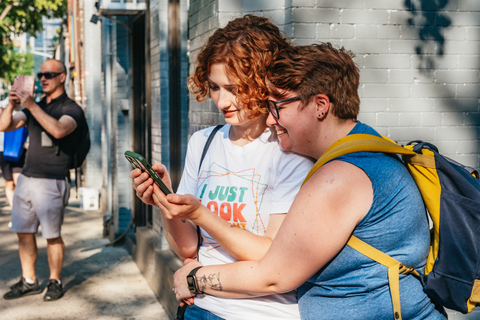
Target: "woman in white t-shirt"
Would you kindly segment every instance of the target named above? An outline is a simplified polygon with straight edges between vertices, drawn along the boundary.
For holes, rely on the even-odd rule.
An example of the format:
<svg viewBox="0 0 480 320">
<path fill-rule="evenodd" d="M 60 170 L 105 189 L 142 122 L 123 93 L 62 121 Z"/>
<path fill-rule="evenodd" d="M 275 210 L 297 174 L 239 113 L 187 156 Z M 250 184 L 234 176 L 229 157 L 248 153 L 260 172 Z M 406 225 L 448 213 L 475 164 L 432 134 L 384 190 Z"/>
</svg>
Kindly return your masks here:
<svg viewBox="0 0 480 320">
<path fill-rule="evenodd" d="M 289 46 L 277 27 L 265 18 L 249 15 L 228 22 L 227 26 L 216 31 L 199 54 L 194 75 L 189 78 L 189 89 L 202 102 L 207 97 L 211 98 L 224 117 L 226 124 L 215 135 L 201 165 L 200 160 L 203 149 L 213 127 L 196 132 L 189 141 L 184 170 L 177 194 L 194 194 L 202 204 L 200 212 L 194 216 L 172 210 L 176 206 L 161 205 L 157 196 L 160 191 L 146 173 L 141 173 L 138 169 L 131 172 L 137 194 L 145 203 L 159 206 L 161 211 L 165 237 L 174 251 L 184 260 L 197 257 L 203 265 L 220 264 L 241 260 L 260 260 L 268 250 L 303 180 L 313 163 L 310 159 L 295 154 L 283 152 L 279 147 L 276 132 L 266 126 L 267 110 L 264 106 L 268 97 L 265 82 L 267 67 L 278 53 Z M 185 319 L 299 319 L 296 291 L 265 297 L 239 300 L 202 295 L 196 295 L 193 304 L 186 309 Z M 167 185 L 171 186 L 167 171 L 161 163 L 152 166 Z M 202 241 L 199 249 L 196 225 L 200 227 Z M 167 198 L 174 204 L 175 194 Z"/>
</svg>

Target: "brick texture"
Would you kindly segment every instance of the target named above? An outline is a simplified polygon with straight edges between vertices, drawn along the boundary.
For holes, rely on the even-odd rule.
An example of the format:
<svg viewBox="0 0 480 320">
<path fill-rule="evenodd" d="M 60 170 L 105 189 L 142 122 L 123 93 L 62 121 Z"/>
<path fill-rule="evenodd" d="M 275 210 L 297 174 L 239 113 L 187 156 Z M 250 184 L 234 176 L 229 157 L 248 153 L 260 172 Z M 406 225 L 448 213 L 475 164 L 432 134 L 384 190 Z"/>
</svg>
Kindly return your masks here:
<svg viewBox="0 0 480 320">
<path fill-rule="evenodd" d="M 441 151 L 449 156 L 461 159 L 471 166 L 479 168 L 478 154 L 472 154 L 472 150 L 478 150 L 480 145 L 478 113 L 480 56 L 480 2 L 473 0 L 453 0 L 446 2 L 434 2 L 422 3 L 418 0 L 412 1 L 409 7 L 402 1 L 365 0 L 361 1 L 318 1 L 314 4 L 307 1 L 299 7 L 292 5 L 291 37 L 298 43 L 303 44 L 319 41 L 328 41 L 351 50 L 358 55 L 355 60 L 361 71 L 361 87 L 359 91 L 362 101 L 360 118 L 396 140 L 425 139 L 437 144 L 455 140 L 462 148 L 445 148 Z M 317 38 L 312 40 L 309 32 L 299 32 L 308 29 L 309 24 L 317 28 Z"/>
<path fill-rule="evenodd" d="M 272 1 L 244 1 L 240 10 L 270 17 L 299 45 L 322 41 L 328 41 L 353 51 L 357 56 L 355 60 L 361 71 L 361 87 L 359 91 L 362 99 L 361 119 L 376 119 L 372 125 L 389 127 L 386 132 L 391 138 L 398 140 L 409 138 L 416 132 L 425 133 L 435 143 L 441 143 L 446 136 L 440 133 L 454 131 L 459 133 L 450 136 L 470 147 L 447 149 L 442 152 L 450 156 L 461 155 L 464 149 L 476 150 L 480 142 L 478 135 L 476 116 L 478 111 L 480 59 L 479 55 L 480 27 L 480 2 L 473 0 L 453 0 L 446 2 L 431 2 L 422 4 L 419 0 L 411 1 L 407 8 L 405 0 L 386 1 L 378 0 L 350 1 L 315 1 L 311 0 Z M 240 12 L 239 3 L 219 1 L 191 1 L 189 17 L 199 23 L 190 26 L 192 49 L 189 62 L 194 63 L 195 52 L 217 26 L 210 21 L 219 21 L 218 26 L 224 24 L 227 17 L 238 16 L 243 12 L 230 13 L 235 9 Z M 197 113 L 216 113 L 215 109 L 207 107 L 193 107 L 194 102 L 190 101 L 190 132 L 212 124 L 207 122 L 214 118 L 193 116 Z M 478 168 L 480 164 L 476 157 L 466 157 L 469 165 Z M 413 125 L 417 127 L 417 131 L 410 130 Z M 282 14 L 273 14 L 280 9 Z M 215 3 L 213 13 L 211 3 Z M 460 121 L 468 117 L 469 121 Z M 208 123 L 196 123 L 203 120 Z"/>
</svg>

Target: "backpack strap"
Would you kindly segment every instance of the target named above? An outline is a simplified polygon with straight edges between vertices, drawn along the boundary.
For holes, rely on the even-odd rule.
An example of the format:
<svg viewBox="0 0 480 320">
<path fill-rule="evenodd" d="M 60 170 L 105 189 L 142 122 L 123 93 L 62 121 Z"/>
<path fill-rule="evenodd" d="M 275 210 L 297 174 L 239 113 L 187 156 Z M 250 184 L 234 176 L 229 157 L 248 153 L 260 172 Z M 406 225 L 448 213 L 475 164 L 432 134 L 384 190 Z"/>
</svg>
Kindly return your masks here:
<svg viewBox="0 0 480 320">
<path fill-rule="evenodd" d="M 417 153 L 404 147 L 385 137 L 380 137 L 368 134 L 353 134 L 344 137 L 338 140 L 328 148 L 316 162 L 307 175 L 302 185 L 302 187 L 318 168 L 335 158 L 348 154 L 358 152 L 373 152 L 392 153 L 413 156 L 417 155 Z"/>
<path fill-rule="evenodd" d="M 401 320 L 401 308 L 399 288 L 399 273 L 406 274 L 412 274 L 418 277 L 419 273 L 413 267 L 399 262 L 395 259 L 361 240 L 353 235 L 352 235 L 347 243 L 351 247 L 364 255 L 388 268 L 388 274 L 389 284 L 392 301 L 394 316 L 395 320 Z"/>
<path fill-rule="evenodd" d="M 198 174 L 200 171 L 200 169 L 204 159 L 206 155 L 210 145 L 217 132 L 224 126 L 222 125 L 217 125 L 212 131 L 207 140 L 204 147 L 201 157 L 198 169 Z"/>
<path fill-rule="evenodd" d="M 74 168 L 75 176 L 75 189 L 76 199 L 78 199 L 79 198 L 78 193 L 78 175 L 79 177 L 78 171 L 75 154 L 75 152 L 73 152 L 72 155 L 72 160 Z M 68 96 L 63 100 L 62 105 L 62 117 L 65 113 L 65 109 L 66 111 L 67 103 L 71 100 Z M 57 156 L 59 153 L 59 145 L 57 145 Z M 77 129 L 79 126 L 79 124 L 77 124 Z M 70 175 L 68 178 L 70 182 Z"/>
<path fill-rule="evenodd" d="M 302 184 L 302 187 L 314 173 L 318 169 L 326 163 L 338 157 L 348 154 L 358 152 L 376 152 L 400 154 L 415 157 L 417 153 L 404 147 L 385 137 L 380 137 L 368 134 L 352 134 L 339 139 L 326 150 L 313 166 Z M 401 320 L 401 308 L 399 288 L 399 273 L 406 274 L 413 274 L 419 277 L 419 273 L 411 266 L 406 265 L 399 262 L 395 259 L 364 242 L 353 235 L 351 235 L 347 245 L 373 260 L 383 265 L 388 268 L 388 276 L 394 314 L 394 319 Z"/>
<path fill-rule="evenodd" d="M 201 157 L 198 169 L 198 173 L 200 172 L 201 166 L 206 155 L 210 145 L 217 132 L 224 126 L 222 125 L 217 125 L 212 131 L 209 136 L 205 144 Z M 200 228 L 197 224 L 197 234 L 198 238 L 197 251 L 197 257 L 198 255 L 198 251 L 201 245 L 202 241 L 200 229 Z"/>
</svg>

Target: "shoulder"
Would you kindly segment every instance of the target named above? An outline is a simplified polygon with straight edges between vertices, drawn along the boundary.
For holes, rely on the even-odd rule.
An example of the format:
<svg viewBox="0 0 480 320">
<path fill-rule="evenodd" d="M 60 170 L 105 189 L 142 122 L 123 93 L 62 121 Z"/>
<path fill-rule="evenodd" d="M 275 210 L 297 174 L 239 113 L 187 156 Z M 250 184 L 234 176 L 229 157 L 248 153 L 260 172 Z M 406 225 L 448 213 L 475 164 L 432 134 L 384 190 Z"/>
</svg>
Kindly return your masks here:
<svg viewBox="0 0 480 320">
<path fill-rule="evenodd" d="M 373 202 L 373 188 L 371 180 L 362 169 L 350 163 L 342 161 L 334 160 L 320 167 L 302 187 L 302 195 L 308 197 L 315 194 L 313 198 L 317 201 L 316 205 L 322 205 L 326 208 L 330 208 L 332 212 L 336 212 L 340 215 L 349 216 L 355 221 L 355 225 L 366 215 Z"/>
<path fill-rule="evenodd" d="M 346 193 L 351 191 L 358 192 L 358 190 L 364 190 L 369 187 L 371 189 L 372 184 L 368 176 L 363 169 L 354 164 L 340 160 L 335 159 L 327 163 L 316 170 L 305 184 L 303 188 L 313 188 L 313 190 L 322 190 L 322 193 L 330 192 L 336 196 L 345 197 Z"/>
<path fill-rule="evenodd" d="M 212 133 L 216 126 L 212 126 L 204 129 L 199 130 L 193 133 L 189 141 L 194 144 L 201 143 L 205 143 Z M 219 129 L 217 133 L 216 131 L 215 137 L 225 137 L 225 134 L 228 138 L 228 130 L 227 125 L 222 125 L 224 126 Z"/>
<path fill-rule="evenodd" d="M 67 96 L 63 102 L 62 103 L 64 108 L 65 108 L 68 110 L 74 110 L 76 111 L 81 110 L 83 113 L 83 109 L 72 99 Z"/>
</svg>

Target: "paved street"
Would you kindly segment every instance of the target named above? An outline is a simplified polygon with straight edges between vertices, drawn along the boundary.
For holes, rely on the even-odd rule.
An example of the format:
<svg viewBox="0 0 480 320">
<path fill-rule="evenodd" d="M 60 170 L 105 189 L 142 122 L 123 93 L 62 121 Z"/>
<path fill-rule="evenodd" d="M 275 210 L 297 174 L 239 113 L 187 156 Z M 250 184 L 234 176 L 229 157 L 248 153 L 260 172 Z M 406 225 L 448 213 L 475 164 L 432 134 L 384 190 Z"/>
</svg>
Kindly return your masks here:
<svg viewBox="0 0 480 320">
<path fill-rule="evenodd" d="M 10 208 L 7 203 L 4 192 L 4 181 L 0 174 L 0 319 L 17 320 L 37 320 L 41 319 L 56 320 L 84 319 L 107 320 L 123 319 L 127 320 L 170 320 L 127 251 L 122 247 L 105 247 L 109 240 L 102 238 L 103 226 L 102 214 L 97 211 L 85 211 L 80 208 L 78 200 L 73 196 L 67 209 L 62 233 L 66 247 L 66 252 L 63 273 L 63 283 L 66 291 L 64 297 L 57 301 L 43 302 L 43 294 L 28 296 L 14 300 L 4 300 L 3 295 L 19 278 L 21 274 L 16 234 L 9 231 L 8 224 L 10 217 Z M 40 235 L 36 235 L 39 252 L 37 264 L 37 276 L 45 289 L 49 274 L 46 256 L 46 241 Z"/>
</svg>

